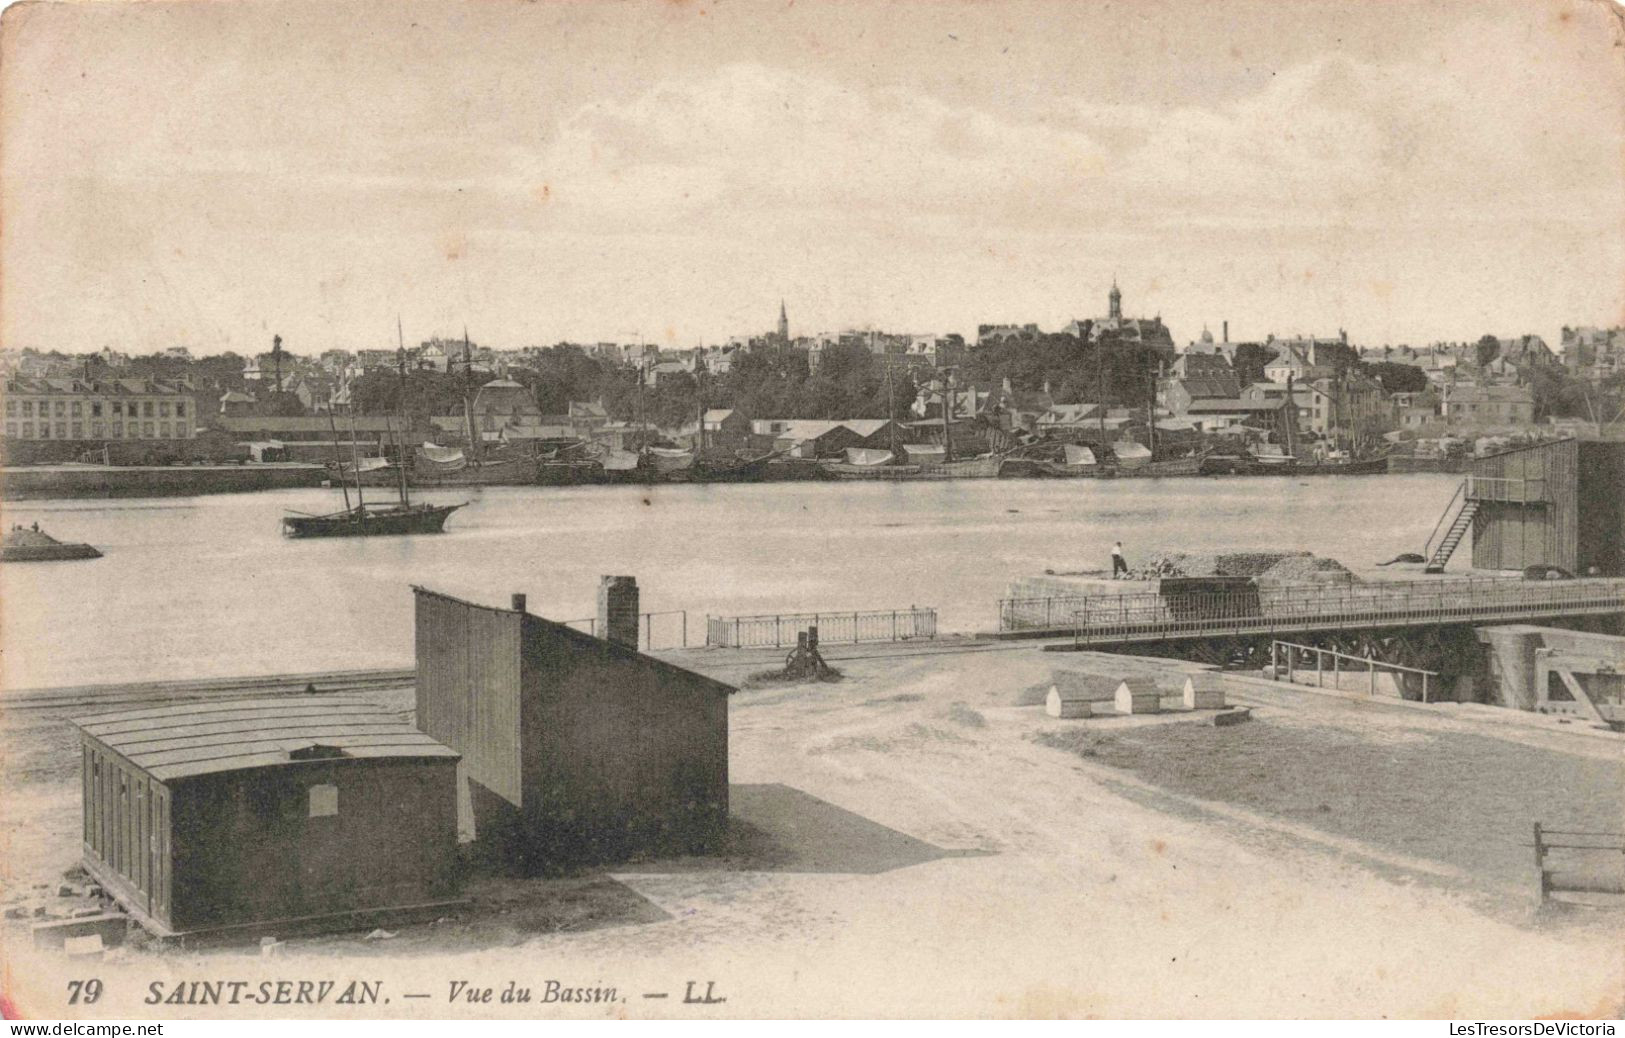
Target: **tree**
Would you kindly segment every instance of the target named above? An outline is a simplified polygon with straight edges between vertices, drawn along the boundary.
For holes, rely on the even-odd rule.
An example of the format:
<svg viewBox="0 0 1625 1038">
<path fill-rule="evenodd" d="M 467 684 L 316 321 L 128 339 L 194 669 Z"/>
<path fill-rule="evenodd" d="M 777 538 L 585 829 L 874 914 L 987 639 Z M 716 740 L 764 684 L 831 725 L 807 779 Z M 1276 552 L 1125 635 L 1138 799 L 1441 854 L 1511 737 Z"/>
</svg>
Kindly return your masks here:
<svg viewBox="0 0 1625 1038">
<path fill-rule="evenodd" d="M 1475 358 L 1478 366 L 1483 367 L 1492 362 L 1500 354 L 1500 345 L 1495 336 L 1486 334 L 1475 345 Z"/>
<path fill-rule="evenodd" d="M 1367 363 L 1360 365 L 1364 373 L 1377 380 L 1386 394 L 1405 392 L 1421 392 L 1426 390 L 1429 385 L 1425 372 L 1419 367 L 1386 361 L 1372 363 Z"/>
<path fill-rule="evenodd" d="M 1265 368 L 1275 357 L 1278 351 L 1271 347 L 1256 343 L 1242 343 L 1236 347 L 1232 360 L 1232 366 L 1242 387 L 1265 380 Z"/>
</svg>

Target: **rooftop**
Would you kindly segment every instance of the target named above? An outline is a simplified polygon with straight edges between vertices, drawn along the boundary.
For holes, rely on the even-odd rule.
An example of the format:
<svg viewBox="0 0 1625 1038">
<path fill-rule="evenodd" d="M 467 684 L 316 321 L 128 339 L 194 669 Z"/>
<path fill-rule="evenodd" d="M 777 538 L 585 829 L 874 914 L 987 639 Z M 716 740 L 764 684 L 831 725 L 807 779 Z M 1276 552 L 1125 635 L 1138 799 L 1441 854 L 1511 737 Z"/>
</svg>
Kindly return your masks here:
<svg viewBox="0 0 1625 1038">
<path fill-rule="evenodd" d="M 161 781 L 215 773 L 285 765 L 300 759 L 294 753 L 315 751 L 312 759 L 326 759 L 326 754 L 351 758 L 456 758 L 459 754 L 399 719 L 398 715 L 351 696 L 320 695 L 198 703 L 109 713 L 73 720 L 79 729 Z"/>
</svg>

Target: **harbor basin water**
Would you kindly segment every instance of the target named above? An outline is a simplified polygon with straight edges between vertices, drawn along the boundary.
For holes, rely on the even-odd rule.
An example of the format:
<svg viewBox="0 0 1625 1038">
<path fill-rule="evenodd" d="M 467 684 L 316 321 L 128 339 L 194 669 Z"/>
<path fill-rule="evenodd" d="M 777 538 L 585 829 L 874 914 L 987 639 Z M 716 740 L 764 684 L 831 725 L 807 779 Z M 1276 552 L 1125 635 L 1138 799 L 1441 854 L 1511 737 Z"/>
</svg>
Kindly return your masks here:
<svg viewBox="0 0 1625 1038">
<path fill-rule="evenodd" d="M 1460 479 L 1448 474 L 1359 477 L 914 482 L 910 483 L 675 485 L 657 487 L 499 488 L 420 495 L 436 503 L 470 502 L 451 517 L 443 536 L 287 541 L 278 521 L 286 511 L 328 512 L 338 503 L 336 491 L 313 489 L 166 499 L 7 502 L 3 522 L 39 525 L 60 540 L 91 543 L 105 552 L 101 560 L 0 566 L 0 689 L 412 665 L 412 584 L 503 606 L 514 592 L 526 593 L 530 612 L 561 621 L 592 617 L 601 574 L 635 575 L 645 610 L 687 610 L 690 643 L 703 643 L 705 615 L 935 607 L 941 631 L 972 632 L 995 627 L 998 601 L 1012 578 L 1055 570 L 1107 568 L 1112 541 L 1121 539 L 1131 565 L 1158 550 L 1304 550 L 1334 557 L 1362 575 L 1401 552 L 1419 552 Z M 656 643 L 673 646 L 681 637 L 680 616 L 657 618 Z"/>
</svg>

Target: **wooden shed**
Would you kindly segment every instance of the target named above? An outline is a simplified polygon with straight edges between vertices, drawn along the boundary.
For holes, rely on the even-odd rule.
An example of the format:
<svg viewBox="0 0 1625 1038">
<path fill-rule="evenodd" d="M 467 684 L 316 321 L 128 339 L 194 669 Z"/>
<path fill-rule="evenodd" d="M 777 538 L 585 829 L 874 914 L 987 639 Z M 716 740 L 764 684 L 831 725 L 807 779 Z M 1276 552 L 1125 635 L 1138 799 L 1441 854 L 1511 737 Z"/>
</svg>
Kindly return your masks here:
<svg viewBox="0 0 1625 1038">
<path fill-rule="evenodd" d="M 476 838 L 524 869 L 618 860 L 645 850 L 705 850 L 724 832 L 728 810 L 728 697 L 733 687 L 643 654 L 626 644 L 598 638 L 523 611 L 482 606 L 419 588 L 416 597 L 417 719 L 420 729 L 462 753 Z M 603 590 L 614 595 L 626 590 L 629 578 L 615 578 Z M 634 644 L 637 604 L 630 604 Z"/>
<path fill-rule="evenodd" d="M 116 712 L 73 721 L 81 735 L 83 782 L 83 860 L 87 869 L 138 922 L 159 936 L 290 927 L 303 931 L 371 925 L 374 919 L 442 909 L 456 893 L 456 753 L 387 712 L 350 696 L 302 696 L 200 703 Z"/>
<path fill-rule="evenodd" d="M 1586 575 L 1594 567 L 1601 576 L 1625 576 L 1625 454 L 1625 442 L 1566 440 L 1517 448 L 1474 460 L 1462 491 L 1471 514 L 1474 568 L 1516 570 L 1542 565 L 1559 567 L 1576 575 Z"/>
</svg>

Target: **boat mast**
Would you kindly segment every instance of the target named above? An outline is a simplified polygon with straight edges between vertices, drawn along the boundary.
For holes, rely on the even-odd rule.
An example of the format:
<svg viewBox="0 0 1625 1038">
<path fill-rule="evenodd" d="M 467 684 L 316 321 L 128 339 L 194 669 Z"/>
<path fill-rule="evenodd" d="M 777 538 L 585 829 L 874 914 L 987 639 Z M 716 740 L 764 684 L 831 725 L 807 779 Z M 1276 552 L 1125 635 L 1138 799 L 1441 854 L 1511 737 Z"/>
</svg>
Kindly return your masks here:
<svg viewBox="0 0 1625 1038">
<path fill-rule="evenodd" d="M 465 323 L 463 340 L 464 350 L 463 360 L 465 369 L 464 380 L 465 423 L 467 428 L 472 462 L 478 468 L 482 465 L 479 439 L 472 416 L 471 404 L 472 364 L 470 343 Z"/>
<path fill-rule="evenodd" d="M 1284 454 L 1296 458 L 1296 441 L 1297 409 L 1292 372 L 1287 373 L 1286 398 L 1281 422 L 1284 444 Z"/>
<path fill-rule="evenodd" d="M 1105 339 L 1099 339 L 1096 344 L 1097 368 L 1097 387 L 1098 445 L 1103 448 L 1106 444 L 1106 389 L 1105 366 Z"/>
<path fill-rule="evenodd" d="M 897 448 L 897 438 L 896 419 L 895 396 L 893 382 L 893 366 L 888 360 L 886 367 L 886 374 L 888 401 L 887 419 L 890 431 L 890 447 L 895 459 Z"/>
<path fill-rule="evenodd" d="M 351 507 L 348 492 L 348 486 L 342 475 L 342 456 L 339 450 L 338 434 L 331 403 L 329 403 L 328 415 L 333 439 L 333 448 L 335 457 L 336 471 L 339 478 L 339 484 L 344 497 L 346 512 L 349 512 Z"/>
<path fill-rule="evenodd" d="M 406 469 L 408 462 L 407 449 L 405 443 L 405 431 L 408 424 L 406 398 L 408 384 L 405 370 L 406 356 L 404 348 L 404 337 L 400 318 L 398 314 L 398 372 L 400 387 L 399 409 L 403 422 L 403 428 L 397 439 L 398 462 L 400 470 L 400 502 L 403 509 L 409 507 L 408 479 Z M 393 433 L 393 421 L 390 429 Z"/>
<path fill-rule="evenodd" d="M 357 426 L 353 402 L 350 409 L 350 420 L 352 436 L 352 460 L 355 472 L 357 496 L 357 513 L 364 517 L 364 500 L 359 463 L 359 450 Z"/>
<path fill-rule="evenodd" d="M 954 376 L 953 369 L 949 368 L 947 372 L 946 386 L 943 405 L 944 463 L 952 461 L 951 426 L 954 396 Z"/>
<path fill-rule="evenodd" d="M 1151 453 L 1151 460 L 1155 462 L 1155 397 L 1157 382 L 1157 375 L 1151 375 L 1151 393 L 1147 405 L 1148 435 L 1148 449 Z"/>
</svg>

